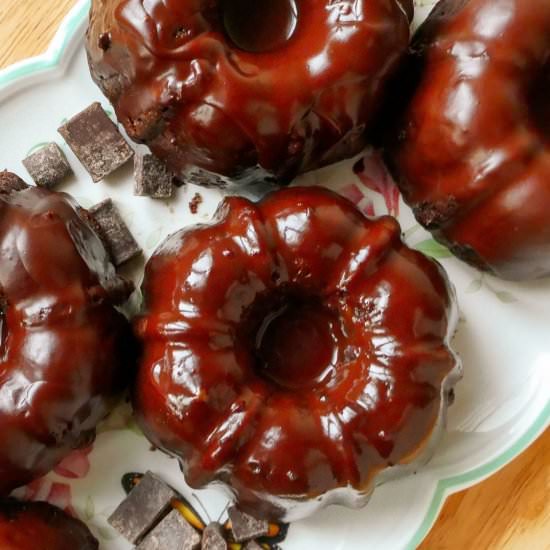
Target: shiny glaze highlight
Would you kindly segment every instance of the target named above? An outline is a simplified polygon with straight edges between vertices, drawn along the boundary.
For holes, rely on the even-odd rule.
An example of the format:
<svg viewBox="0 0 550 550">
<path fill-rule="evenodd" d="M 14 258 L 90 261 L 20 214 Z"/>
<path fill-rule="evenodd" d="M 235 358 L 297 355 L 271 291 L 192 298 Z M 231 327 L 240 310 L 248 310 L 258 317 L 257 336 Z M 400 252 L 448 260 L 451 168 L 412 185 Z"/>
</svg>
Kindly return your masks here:
<svg viewBox="0 0 550 550">
<path fill-rule="evenodd" d="M 147 143 L 156 155 L 166 160 L 180 174 L 194 166 L 235 179 L 250 180 L 260 173 L 287 181 L 295 174 L 351 156 L 364 147 L 364 133 L 381 101 L 385 83 L 406 50 L 409 40 L 409 18 L 412 14 L 412 0 L 264 0 L 271 13 L 270 21 L 257 22 L 258 9 L 245 10 L 240 18 L 242 29 L 236 24 L 223 0 L 93 0 L 87 47 L 93 78 L 113 104 L 119 119 L 133 139 Z M 236 37 L 245 50 L 234 44 L 230 36 Z M 272 33 L 276 20 L 281 28 L 278 33 Z M 249 36 L 251 27 L 255 27 L 257 36 Z"/>
<path fill-rule="evenodd" d="M 441 266 L 401 243 L 399 226 L 393 218 L 366 219 L 349 201 L 321 188 L 293 188 L 275 192 L 257 204 L 232 196 L 222 203 L 214 224 L 183 230 L 168 238 L 148 262 L 143 286 L 144 310 L 135 326 L 144 348 L 134 393 L 134 404 L 139 423 L 153 444 L 179 458 L 188 483 L 197 488 L 218 479 L 229 485 L 243 508 L 254 514 L 289 519 L 301 517 L 329 502 L 363 504 L 377 476 L 392 466 L 423 460 L 446 407 L 446 391 L 456 382 L 460 368 L 447 343 L 454 326 L 453 297 Z"/>
<path fill-rule="evenodd" d="M 420 222 L 433 232 L 435 236 L 461 258 L 484 270 L 506 279 L 530 279 L 550 275 L 550 103 L 550 3 L 546 0 L 444 0 L 438 4 L 415 38 L 406 71 L 412 84 L 409 103 L 397 133 L 399 137 L 393 148 L 391 161 L 401 189 Z"/>
<path fill-rule="evenodd" d="M 45 474 L 74 449 L 89 442 L 94 436 L 96 424 L 105 416 L 112 401 L 127 381 L 135 353 L 129 323 L 113 306 L 126 298 L 131 287 L 117 276 L 98 237 L 77 212 L 77 207 L 68 196 L 35 187 L 0 196 L 0 323 L 3 335 L 0 350 L 0 495 L 7 495 L 14 489 Z"/>
<path fill-rule="evenodd" d="M 97 550 L 99 545 L 84 523 L 79 520 L 69 516 L 58 508 L 44 502 L 20 502 L 13 499 L 0 499 L 0 549 L 5 550 Z"/>
</svg>

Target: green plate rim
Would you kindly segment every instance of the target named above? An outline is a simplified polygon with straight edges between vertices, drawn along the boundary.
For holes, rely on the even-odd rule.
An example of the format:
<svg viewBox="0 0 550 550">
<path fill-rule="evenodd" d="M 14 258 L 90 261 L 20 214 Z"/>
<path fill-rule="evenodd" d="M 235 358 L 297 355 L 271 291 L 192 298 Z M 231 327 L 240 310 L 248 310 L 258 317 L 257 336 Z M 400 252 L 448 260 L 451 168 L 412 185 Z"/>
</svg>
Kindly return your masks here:
<svg viewBox="0 0 550 550">
<path fill-rule="evenodd" d="M 495 473 L 523 452 L 545 429 L 550 423 L 550 399 L 545 407 L 526 432 L 520 437 L 506 450 L 488 462 L 464 473 L 452 476 L 438 480 L 430 504 L 422 522 L 410 540 L 405 546 L 405 550 L 414 550 L 427 535 L 435 522 L 446 499 L 449 495 L 462 489 L 475 484 Z M 43 55 L 20 62 L 0 71 L 0 92 L 18 81 L 30 76 L 57 68 L 61 63 L 71 43 L 87 19 L 90 6 L 90 0 L 80 0 L 63 21 L 48 51 Z"/>
<path fill-rule="evenodd" d="M 42 55 L 16 63 L 0 71 L 0 92 L 17 82 L 30 76 L 55 69 L 60 66 L 65 54 L 77 33 L 88 17 L 91 1 L 89 0 L 79 0 L 63 21 L 58 30 L 47 51 Z"/>
</svg>

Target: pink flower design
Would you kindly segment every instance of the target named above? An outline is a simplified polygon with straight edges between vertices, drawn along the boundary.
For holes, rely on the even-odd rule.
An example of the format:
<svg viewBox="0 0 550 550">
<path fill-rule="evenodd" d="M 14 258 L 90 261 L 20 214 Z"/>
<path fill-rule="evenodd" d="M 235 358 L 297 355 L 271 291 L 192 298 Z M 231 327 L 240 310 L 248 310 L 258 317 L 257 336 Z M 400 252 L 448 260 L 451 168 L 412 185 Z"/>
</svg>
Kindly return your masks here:
<svg viewBox="0 0 550 550">
<path fill-rule="evenodd" d="M 73 451 L 73 452 L 64 459 L 55 467 L 54 472 L 60 476 L 70 479 L 80 479 L 85 477 L 89 473 L 90 467 L 89 455 L 94 447 L 90 446 L 86 448 Z"/>
<path fill-rule="evenodd" d="M 20 495 L 23 500 L 34 501 L 44 501 L 48 495 L 51 483 L 46 477 L 42 477 L 33 481 L 26 486 L 22 490 L 22 494 Z"/>
<path fill-rule="evenodd" d="M 369 199 L 363 190 L 358 187 L 355 183 L 351 183 L 340 189 L 340 194 L 355 204 L 366 216 L 373 217 L 376 215 L 373 202 Z"/>
<path fill-rule="evenodd" d="M 67 483 L 53 482 L 48 475 L 33 481 L 24 487 L 16 491 L 17 497 L 29 501 L 45 501 L 62 509 L 67 513 L 77 518 L 72 502 L 72 493 L 71 486 Z M 89 473 L 90 467 L 89 455 L 94 447 L 90 446 L 86 448 L 77 450 L 73 452 L 64 459 L 55 467 L 54 472 L 60 476 L 69 479 L 80 479 L 85 477 Z"/>
<path fill-rule="evenodd" d="M 74 517 L 78 517 L 74 509 L 72 503 L 72 493 L 70 485 L 63 483 L 54 482 L 51 486 L 50 491 L 46 499 L 47 502 L 63 510 L 68 514 Z"/>
<path fill-rule="evenodd" d="M 67 513 L 77 518 L 77 515 L 72 504 L 72 493 L 70 484 L 51 481 L 50 476 L 45 476 L 30 483 L 25 487 L 18 491 L 18 496 L 24 500 L 33 501 L 45 501 L 62 509 Z M 69 455 L 58 464 L 54 469 L 55 474 L 68 479 L 82 479 L 89 473 L 90 469 L 89 455 L 94 447 L 90 446 L 85 448 L 76 450 Z"/>
<path fill-rule="evenodd" d="M 47 477 L 42 477 L 28 484 L 22 491 L 19 496 L 24 500 L 31 501 L 42 501 L 47 502 L 62 509 L 68 514 L 77 517 L 77 515 L 72 504 L 72 493 L 71 486 L 65 483 L 53 482 Z"/>
<path fill-rule="evenodd" d="M 347 185 L 340 190 L 340 194 L 342 195 L 356 205 L 358 205 L 364 199 L 365 195 L 363 191 L 354 183 L 352 183 Z"/>
<path fill-rule="evenodd" d="M 364 214 L 369 217 L 375 217 L 376 215 L 373 202 L 372 201 L 368 201 L 368 203 L 361 209 L 363 213 Z"/>
<path fill-rule="evenodd" d="M 354 165 L 353 170 L 363 185 L 369 189 L 381 194 L 384 199 L 388 213 L 394 216 L 398 216 L 399 212 L 399 191 L 393 179 L 389 173 L 385 165 L 379 152 L 373 151 L 367 154 Z"/>
</svg>

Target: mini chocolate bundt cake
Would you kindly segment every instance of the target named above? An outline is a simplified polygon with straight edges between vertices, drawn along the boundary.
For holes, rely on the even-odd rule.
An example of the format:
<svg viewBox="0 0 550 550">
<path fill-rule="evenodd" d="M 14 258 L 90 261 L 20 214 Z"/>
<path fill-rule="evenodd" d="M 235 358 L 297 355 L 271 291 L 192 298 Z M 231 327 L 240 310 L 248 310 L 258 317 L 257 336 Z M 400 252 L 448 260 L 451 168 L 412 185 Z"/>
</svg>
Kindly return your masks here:
<svg viewBox="0 0 550 550">
<path fill-rule="evenodd" d="M 443 423 L 449 391 L 460 376 L 460 365 L 447 344 L 455 326 L 454 296 L 441 266 L 401 242 L 399 224 L 391 217 L 368 220 L 347 200 L 322 188 L 289 188 L 273 193 L 258 204 L 232 196 L 223 201 L 214 224 L 183 230 L 169 237 L 149 260 L 143 285 L 144 309 L 135 326 L 144 348 L 133 397 L 138 421 L 153 444 L 179 459 L 188 484 L 197 488 L 218 480 L 229 486 L 243 509 L 253 515 L 289 520 L 300 518 L 331 502 L 357 506 L 366 502 L 374 484 L 426 460 Z"/>
<path fill-rule="evenodd" d="M 441 0 L 415 37 L 405 71 L 410 85 L 407 106 L 398 126 L 388 157 L 406 201 L 412 206 L 418 220 L 459 257 L 479 268 L 506 279 L 531 279 L 550 275 L 550 1 L 543 0 Z"/>
<path fill-rule="evenodd" d="M 83 522 L 68 515 L 61 510 L 45 502 L 21 502 L 14 499 L 0 499 L 0 549 L 5 550 L 97 550 L 99 546 L 98 542 Z"/>
<path fill-rule="evenodd" d="M 14 489 L 44 475 L 75 448 L 89 443 L 98 422 L 106 415 L 113 400 L 126 384 L 135 354 L 131 328 L 126 318 L 113 307 L 127 298 L 131 285 L 118 277 L 100 240 L 67 195 L 33 187 L 26 188 L 20 179 L 4 171 L 0 176 L 0 307 L 0 495 L 7 495 Z"/>
<path fill-rule="evenodd" d="M 147 144 L 156 155 L 167 162 L 174 171 L 200 182 L 229 184 L 227 177 L 246 182 L 262 175 L 287 182 L 294 174 L 352 156 L 365 145 L 364 134 L 382 100 L 386 83 L 406 51 L 409 41 L 409 23 L 413 10 L 413 0 L 364 0 L 336 2 L 329 0 L 93 0 L 86 46 L 93 78 L 115 107 L 119 120 L 134 140 Z"/>
</svg>

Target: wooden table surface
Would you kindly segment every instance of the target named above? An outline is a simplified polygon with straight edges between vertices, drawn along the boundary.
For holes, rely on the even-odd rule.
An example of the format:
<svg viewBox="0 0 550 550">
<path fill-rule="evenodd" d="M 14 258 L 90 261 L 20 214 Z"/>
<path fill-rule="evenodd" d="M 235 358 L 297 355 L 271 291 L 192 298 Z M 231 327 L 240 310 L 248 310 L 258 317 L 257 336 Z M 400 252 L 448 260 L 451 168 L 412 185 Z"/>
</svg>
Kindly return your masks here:
<svg viewBox="0 0 550 550">
<path fill-rule="evenodd" d="M 479 485 L 452 496 L 447 502 L 433 530 L 421 546 L 421 550 L 550 550 L 550 431 L 547 431 L 529 450 L 494 476 Z M 19 60 L 39 53 L 46 49 L 58 25 L 76 0 L 0 0 L 0 68 Z"/>
</svg>

